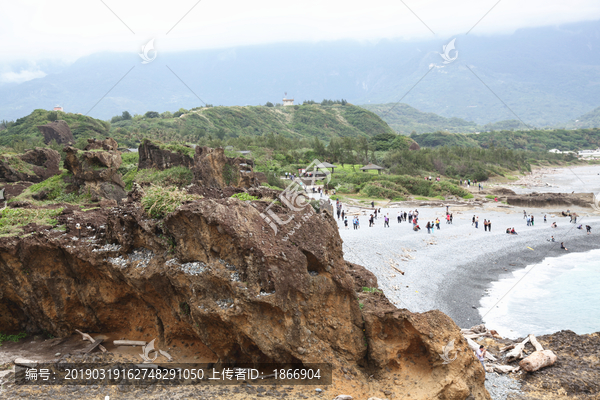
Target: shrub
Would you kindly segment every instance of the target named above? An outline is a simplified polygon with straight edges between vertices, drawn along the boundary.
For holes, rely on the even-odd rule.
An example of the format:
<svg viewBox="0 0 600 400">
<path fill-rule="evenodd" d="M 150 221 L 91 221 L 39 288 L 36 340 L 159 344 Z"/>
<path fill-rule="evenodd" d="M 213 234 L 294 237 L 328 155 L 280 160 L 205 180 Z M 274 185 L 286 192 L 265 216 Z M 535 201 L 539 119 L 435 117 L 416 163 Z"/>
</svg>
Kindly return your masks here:
<svg viewBox="0 0 600 400">
<path fill-rule="evenodd" d="M 233 198 L 240 199 L 238 200 L 245 201 L 253 201 L 258 200 L 258 197 L 250 195 L 249 194 L 245 192 L 240 192 L 242 193 L 237 193 L 231 196 Z"/>
<path fill-rule="evenodd" d="M 383 293 L 383 291 L 377 288 L 371 287 L 362 287 L 362 291 L 368 293 Z"/>
<path fill-rule="evenodd" d="M 230 185 L 233 183 L 237 182 L 238 174 L 237 169 L 233 166 L 229 164 L 225 164 L 223 168 L 223 179 L 226 185 Z"/>
<path fill-rule="evenodd" d="M 152 218 L 162 218 L 172 212 L 184 202 L 187 201 L 192 201 L 201 197 L 196 195 L 191 195 L 184 191 L 174 187 L 163 187 L 155 185 L 152 185 L 146 189 L 141 201 L 142 206 L 148 215 Z"/>
<path fill-rule="evenodd" d="M 397 197 L 401 197 L 402 193 L 393 189 L 382 187 L 379 182 L 375 182 L 367 184 L 361 189 L 361 193 L 369 197 L 391 199 Z"/>
<path fill-rule="evenodd" d="M 283 189 L 287 188 L 285 182 L 275 175 L 275 173 L 269 172 L 267 174 L 266 172 L 267 178 L 267 183 L 270 185 Z"/>
<path fill-rule="evenodd" d="M 28 335 L 24 332 L 21 332 L 17 334 L 11 335 L 5 334 L 0 332 L 0 347 L 2 344 L 2 342 L 9 341 L 17 342 L 21 339 L 26 337 Z"/>
<path fill-rule="evenodd" d="M 171 143 L 169 144 L 160 144 L 159 147 L 164 150 L 168 150 L 172 152 L 176 152 L 181 154 L 186 155 L 191 158 L 194 159 L 195 153 L 195 148 L 176 143 Z"/>
</svg>

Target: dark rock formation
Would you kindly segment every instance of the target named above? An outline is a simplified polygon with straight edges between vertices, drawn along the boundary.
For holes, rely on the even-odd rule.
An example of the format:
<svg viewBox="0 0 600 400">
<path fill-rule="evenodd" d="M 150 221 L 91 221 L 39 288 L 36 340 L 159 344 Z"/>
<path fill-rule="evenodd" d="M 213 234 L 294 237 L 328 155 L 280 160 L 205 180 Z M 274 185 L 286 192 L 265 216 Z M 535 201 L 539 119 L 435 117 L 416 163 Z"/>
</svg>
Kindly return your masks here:
<svg viewBox="0 0 600 400">
<path fill-rule="evenodd" d="M 44 136 L 44 140 L 45 144 L 49 144 L 53 140 L 55 140 L 57 144 L 73 144 L 75 140 L 67 123 L 63 120 L 58 120 L 45 125 L 37 126 L 37 127 Z"/>
<path fill-rule="evenodd" d="M 191 169 L 194 163 L 193 159 L 187 155 L 179 152 L 173 152 L 165 149 L 161 149 L 158 145 L 148 140 L 144 140 L 140 145 L 138 150 L 139 156 L 138 169 L 148 169 L 153 168 L 162 170 L 178 166 L 184 166 Z"/>
<path fill-rule="evenodd" d="M 439 311 L 417 314 L 395 308 L 382 293 L 357 292 L 362 285 L 377 286 L 376 278 L 362 267 L 345 261 L 336 223 L 328 214 L 314 214 L 310 205 L 294 213 L 288 209 L 258 201 L 252 203 L 226 198 L 217 200 L 203 199 L 183 205 L 160 222 L 147 218 L 137 202 L 128 202 L 122 207 L 84 212 L 74 209 L 59 217 L 59 223 L 67 226 L 67 236 L 38 228 L 39 234 L 18 238 L 0 238 L 0 326 L 6 331 L 50 332 L 55 335 L 70 335 L 76 328 L 86 332 L 118 332 L 127 339 L 148 341 L 158 337 L 158 348 L 175 344 L 178 339 L 197 340 L 223 362 L 327 362 L 334 366 L 333 383 L 350 391 L 367 390 L 374 396 L 384 392 L 399 398 L 424 398 L 453 400 L 488 399 L 482 368 L 452 320 Z M 457 359 L 445 365 L 439 354 L 450 340 L 454 340 Z M 263 217 L 269 206 L 272 218 L 282 221 L 277 235 Z M 77 222 L 85 227 L 81 240 L 73 241 Z M 100 239 L 96 245 L 84 239 L 92 236 Z M 377 393 L 367 388 L 377 384 Z M 349 387 L 348 379 L 359 388 Z"/>
<path fill-rule="evenodd" d="M 122 161 L 119 151 L 81 151 L 72 147 L 65 147 L 64 151 L 67 155 L 64 164 L 66 169 L 73 174 L 73 183 L 79 187 L 79 193 L 89 193 L 95 202 L 103 198 L 119 202 L 127 196 L 124 190 L 125 184 L 122 179 L 121 175 L 117 171 Z"/>
<path fill-rule="evenodd" d="M 253 170 L 253 161 L 240 157 L 232 158 L 225 156 L 223 148 L 196 147 L 195 154 L 193 171 L 194 175 L 194 182 L 198 185 L 204 187 L 210 187 L 223 188 L 227 186 L 242 187 L 247 188 L 258 185 Z"/>
<path fill-rule="evenodd" d="M 60 155 L 57 151 L 46 148 L 37 148 L 30 150 L 22 155 L 12 155 L 0 156 L 0 182 L 18 182 L 23 181 L 37 183 L 42 181 L 52 176 L 59 174 Z"/>
<path fill-rule="evenodd" d="M 541 208 L 544 207 L 566 207 L 575 206 L 591 208 L 594 203 L 594 195 L 591 193 L 530 193 L 532 194 L 512 195 L 506 197 L 508 204 L 516 206 Z"/>
</svg>

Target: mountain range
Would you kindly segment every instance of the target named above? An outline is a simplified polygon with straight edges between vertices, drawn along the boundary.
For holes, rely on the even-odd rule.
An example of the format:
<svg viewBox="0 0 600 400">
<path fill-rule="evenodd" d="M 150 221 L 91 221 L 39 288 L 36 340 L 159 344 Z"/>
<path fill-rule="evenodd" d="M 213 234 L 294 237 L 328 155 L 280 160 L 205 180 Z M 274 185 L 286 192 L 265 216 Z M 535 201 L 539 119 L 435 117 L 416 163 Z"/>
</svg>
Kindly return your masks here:
<svg viewBox="0 0 600 400">
<path fill-rule="evenodd" d="M 477 36 L 472 34 L 426 41 L 382 40 L 376 43 L 362 43 L 351 41 L 276 44 L 174 53 L 160 52 L 152 63 L 142 65 L 138 54 L 100 53 L 84 57 L 69 65 L 46 63 L 49 67 L 46 76 L 20 83 L 0 83 L 0 119 L 13 120 L 28 114 L 35 108 L 50 109 L 59 103 L 67 111 L 107 119 L 124 111 L 142 114 L 149 110 L 161 112 L 201 106 L 207 103 L 215 105 L 256 105 L 281 102 L 284 92 L 297 103 L 305 100 L 344 99 L 374 111 L 398 131 L 407 132 L 396 127 L 403 124 L 383 115 L 388 104 L 404 103 L 426 113 L 434 113 L 449 120 L 440 119 L 433 124 L 443 129 L 474 130 L 491 123 L 513 119 L 523 126 L 540 127 L 576 125 L 575 121 L 598 106 L 597 88 L 600 82 L 600 20 L 559 26 L 521 29 L 509 35 Z M 450 56 L 457 59 L 445 64 L 440 52 L 451 39 L 456 39 Z M 410 110 L 401 105 L 388 114 Z M 585 118 L 586 123 L 598 124 L 593 115 Z M 420 132 L 419 121 L 414 122 L 414 131 Z"/>
</svg>

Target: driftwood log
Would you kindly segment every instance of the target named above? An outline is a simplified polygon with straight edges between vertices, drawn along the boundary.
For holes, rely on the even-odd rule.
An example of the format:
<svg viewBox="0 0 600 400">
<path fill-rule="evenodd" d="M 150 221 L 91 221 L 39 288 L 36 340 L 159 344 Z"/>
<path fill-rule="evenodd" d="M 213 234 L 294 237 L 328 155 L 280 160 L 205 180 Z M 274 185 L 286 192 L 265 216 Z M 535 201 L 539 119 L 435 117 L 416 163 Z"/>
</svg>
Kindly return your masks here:
<svg viewBox="0 0 600 400">
<path fill-rule="evenodd" d="M 113 343 L 116 346 L 145 346 L 146 344 L 146 342 L 145 341 L 125 340 L 114 340 Z"/>
<path fill-rule="evenodd" d="M 85 333 L 82 332 L 76 329 L 75 330 L 76 332 L 82 335 L 84 341 L 85 339 L 93 344 L 97 341 L 96 340 L 92 338 L 89 334 Z M 107 351 L 105 347 L 100 344 L 99 343 L 97 347 L 103 352 L 105 352 Z"/>
<path fill-rule="evenodd" d="M 550 350 L 544 350 L 540 343 L 536 339 L 534 335 L 529 335 L 528 338 L 536 350 L 530 355 L 523 359 L 519 364 L 522 369 L 528 372 L 533 372 L 545 367 L 553 365 L 557 360 L 557 356 Z"/>
<path fill-rule="evenodd" d="M 507 353 L 505 357 L 508 362 L 510 362 L 514 361 L 518 359 L 523 359 L 524 355 L 523 356 L 523 351 L 525 347 L 525 345 L 529 342 L 530 338 L 528 337 L 520 343 L 515 346 L 512 350 Z"/>
</svg>

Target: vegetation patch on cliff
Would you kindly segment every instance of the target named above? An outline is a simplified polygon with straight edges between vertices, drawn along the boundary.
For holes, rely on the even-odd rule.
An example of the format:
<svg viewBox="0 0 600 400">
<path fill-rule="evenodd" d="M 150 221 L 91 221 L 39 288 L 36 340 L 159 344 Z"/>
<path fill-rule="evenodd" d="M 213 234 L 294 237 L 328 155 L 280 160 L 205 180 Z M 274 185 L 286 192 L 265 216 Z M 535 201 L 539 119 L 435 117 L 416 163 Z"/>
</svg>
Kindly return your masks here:
<svg viewBox="0 0 600 400">
<path fill-rule="evenodd" d="M 34 223 L 41 226 L 54 226 L 58 223 L 55 218 L 62 213 L 63 208 L 53 209 L 13 209 L 9 208 L 2 210 L 0 217 L 0 237 L 13 236 L 23 233 L 22 227 Z"/>
<path fill-rule="evenodd" d="M 175 187 L 163 187 L 155 185 L 152 185 L 145 189 L 141 202 L 144 209 L 148 215 L 152 218 L 160 219 L 172 212 L 184 202 L 191 201 L 201 198 L 199 195 L 188 194 L 188 193 Z"/>
</svg>

